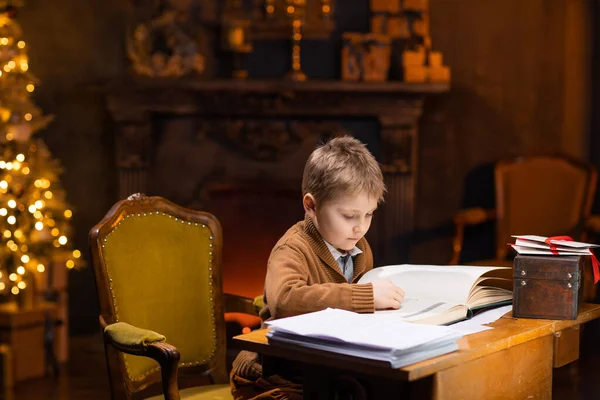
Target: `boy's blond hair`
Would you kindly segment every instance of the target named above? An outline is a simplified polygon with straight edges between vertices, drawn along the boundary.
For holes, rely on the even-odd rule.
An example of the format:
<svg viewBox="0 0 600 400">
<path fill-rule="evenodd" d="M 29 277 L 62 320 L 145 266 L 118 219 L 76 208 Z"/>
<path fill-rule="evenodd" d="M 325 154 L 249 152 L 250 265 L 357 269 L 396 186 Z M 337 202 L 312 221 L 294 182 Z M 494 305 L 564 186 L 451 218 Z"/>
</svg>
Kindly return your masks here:
<svg viewBox="0 0 600 400">
<path fill-rule="evenodd" d="M 341 195 L 355 196 L 364 193 L 380 202 L 383 201 L 383 196 L 386 190 L 381 170 L 378 163 L 365 145 L 355 138 L 347 136 L 332 139 L 313 151 L 306 163 L 303 175 L 302 188 L 303 195 L 309 193 L 313 195 L 317 201 L 322 203 Z"/>
</svg>

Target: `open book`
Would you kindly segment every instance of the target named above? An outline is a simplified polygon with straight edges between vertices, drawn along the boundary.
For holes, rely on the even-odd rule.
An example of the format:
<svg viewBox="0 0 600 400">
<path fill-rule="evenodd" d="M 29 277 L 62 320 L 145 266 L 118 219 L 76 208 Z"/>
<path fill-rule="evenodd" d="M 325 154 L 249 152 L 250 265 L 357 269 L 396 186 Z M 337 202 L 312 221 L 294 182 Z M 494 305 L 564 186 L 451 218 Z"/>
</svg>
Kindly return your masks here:
<svg viewBox="0 0 600 400">
<path fill-rule="evenodd" d="M 386 266 L 373 269 L 362 276 L 358 283 L 367 283 L 379 280 L 390 280 L 397 286 L 403 289 L 405 293 L 405 298 L 399 310 L 382 310 L 375 313 L 390 313 L 406 321 L 439 325 L 448 324 L 470 318 L 475 310 L 512 303 L 512 269 L 507 267 L 412 265 L 405 264 Z"/>
</svg>

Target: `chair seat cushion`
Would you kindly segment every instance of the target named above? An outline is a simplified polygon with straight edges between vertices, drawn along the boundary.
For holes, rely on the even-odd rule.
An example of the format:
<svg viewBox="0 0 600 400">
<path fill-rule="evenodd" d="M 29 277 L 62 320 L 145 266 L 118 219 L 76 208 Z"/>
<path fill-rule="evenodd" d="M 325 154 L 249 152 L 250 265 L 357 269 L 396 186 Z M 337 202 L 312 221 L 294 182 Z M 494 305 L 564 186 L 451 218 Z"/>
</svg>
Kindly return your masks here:
<svg viewBox="0 0 600 400">
<path fill-rule="evenodd" d="M 201 386 L 180 390 L 180 394 L 181 400 L 232 400 L 231 388 L 229 384 L 219 384 L 217 385 L 213 385 Z M 164 400 L 164 395 L 160 395 L 149 398 L 148 400 Z"/>
</svg>

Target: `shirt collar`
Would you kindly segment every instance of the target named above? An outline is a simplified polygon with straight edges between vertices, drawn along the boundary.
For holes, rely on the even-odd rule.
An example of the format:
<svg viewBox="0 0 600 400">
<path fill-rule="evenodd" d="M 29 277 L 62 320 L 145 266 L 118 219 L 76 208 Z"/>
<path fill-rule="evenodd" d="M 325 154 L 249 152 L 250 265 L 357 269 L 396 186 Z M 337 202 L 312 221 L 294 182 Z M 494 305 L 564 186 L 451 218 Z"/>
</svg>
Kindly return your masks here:
<svg viewBox="0 0 600 400">
<path fill-rule="evenodd" d="M 356 245 L 353 249 L 344 253 L 341 252 L 330 244 L 327 241 L 323 240 L 327 247 L 330 251 L 335 261 L 336 259 L 336 262 L 339 258 L 348 254 L 353 257 L 357 255 L 362 253 L 362 249 L 361 251 Z"/>
</svg>

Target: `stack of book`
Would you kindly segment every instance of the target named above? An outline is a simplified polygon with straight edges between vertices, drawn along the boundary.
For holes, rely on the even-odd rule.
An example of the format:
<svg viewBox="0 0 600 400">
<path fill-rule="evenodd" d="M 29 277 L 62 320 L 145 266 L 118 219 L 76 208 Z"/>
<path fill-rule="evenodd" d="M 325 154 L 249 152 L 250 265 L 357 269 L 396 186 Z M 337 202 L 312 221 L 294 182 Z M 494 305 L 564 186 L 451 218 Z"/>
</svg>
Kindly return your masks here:
<svg viewBox="0 0 600 400">
<path fill-rule="evenodd" d="M 533 235 L 513 235 L 512 237 L 516 239 L 514 244 L 509 244 L 518 254 L 529 255 L 593 255 L 591 249 L 600 246 L 592 244 L 574 241 L 569 237 L 565 236 L 548 237 Z"/>
<path fill-rule="evenodd" d="M 325 310 L 267 322 L 270 330 L 267 334 L 270 345 L 289 347 L 301 347 L 325 351 L 379 361 L 393 368 L 398 368 L 458 350 L 457 341 L 464 334 L 450 327 L 419 324 L 402 321 L 393 315 L 361 314 L 343 310 L 330 308 Z"/>
</svg>

